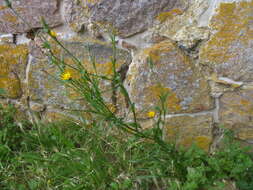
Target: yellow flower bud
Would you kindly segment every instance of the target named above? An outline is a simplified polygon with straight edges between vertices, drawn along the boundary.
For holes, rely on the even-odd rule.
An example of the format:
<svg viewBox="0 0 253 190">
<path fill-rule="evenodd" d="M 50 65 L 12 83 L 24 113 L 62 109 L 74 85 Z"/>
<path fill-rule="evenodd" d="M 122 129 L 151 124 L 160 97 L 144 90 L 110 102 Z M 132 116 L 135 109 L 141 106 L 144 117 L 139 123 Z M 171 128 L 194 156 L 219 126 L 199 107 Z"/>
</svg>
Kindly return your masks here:
<svg viewBox="0 0 253 190">
<path fill-rule="evenodd" d="M 62 73 L 61 78 L 63 80 L 70 80 L 71 78 L 71 73 L 68 71 L 66 71 Z"/>
<path fill-rule="evenodd" d="M 147 112 L 149 113 L 147 114 L 149 118 L 151 118 L 155 117 L 155 112 L 153 111 L 149 111 L 151 112 Z"/>
<path fill-rule="evenodd" d="M 52 30 L 50 30 L 49 35 L 52 37 L 56 38 L 57 36 L 56 32 Z"/>
</svg>

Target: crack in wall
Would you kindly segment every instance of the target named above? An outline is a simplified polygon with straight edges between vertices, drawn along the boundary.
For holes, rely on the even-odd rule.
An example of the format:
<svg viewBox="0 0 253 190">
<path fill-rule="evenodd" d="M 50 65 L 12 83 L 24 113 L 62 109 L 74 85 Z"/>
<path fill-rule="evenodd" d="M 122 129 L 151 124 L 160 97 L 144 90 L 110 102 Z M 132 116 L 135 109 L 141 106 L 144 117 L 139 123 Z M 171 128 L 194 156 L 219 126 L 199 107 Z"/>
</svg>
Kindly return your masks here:
<svg viewBox="0 0 253 190">
<path fill-rule="evenodd" d="M 214 112 L 214 110 L 209 110 L 211 111 L 205 111 L 193 113 L 184 113 L 172 114 L 168 114 L 166 115 L 166 119 L 168 119 L 174 117 L 188 116 L 193 117 L 206 115 L 213 114 Z"/>
<path fill-rule="evenodd" d="M 214 123 L 219 123 L 220 119 L 219 121 L 219 116 L 220 102 L 219 98 L 217 98 L 219 97 L 215 98 L 215 109 L 213 111 L 213 115 Z"/>
<path fill-rule="evenodd" d="M 30 53 L 28 56 L 28 60 L 25 71 L 25 76 L 24 83 L 28 84 L 29 78 L 29 74 L 31 66 L 33 59 L 33 57 Z"/>
</svg>

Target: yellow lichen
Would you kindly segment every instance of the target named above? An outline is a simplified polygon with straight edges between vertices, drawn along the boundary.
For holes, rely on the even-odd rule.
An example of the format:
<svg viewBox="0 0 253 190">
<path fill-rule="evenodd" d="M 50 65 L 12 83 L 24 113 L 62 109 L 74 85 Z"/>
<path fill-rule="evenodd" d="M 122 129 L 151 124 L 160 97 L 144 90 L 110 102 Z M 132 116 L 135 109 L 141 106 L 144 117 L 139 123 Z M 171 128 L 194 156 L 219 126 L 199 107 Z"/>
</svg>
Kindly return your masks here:
<svg viewBox="0 0 253 190">
<path fill-rule="evenodd" d="M 18 78 L 16 78 L 14 74 L 9 74 L 11 75 L 8 75 L 4 77 L 1 77 L 0 75 L 0 88 L 4 89 L 6 93 L 5 95 L 6 97 L 15 99 L 20 97 L 22 94 L 21 86 L 20 82 Z"/>
<path fill-rule="evenodd" d="M 3 10 L 7 8 L 6 6 L 0 6 L 0 10 Z"/>
<path fill-rule="evenodd" d="M 176 112 L 181 110 L 180 101 L 180 100 L 177 96 L 171 89 L 164 87 L 163 87 L 160 85 L 155 85 L 147 88 L 144 93 L 147 94 L 145 102 L 158 102 L 161 95 L 168 94 L 168 97 L 165 103 L 165 104 L 169 110 L 169 111 Z"/>
<path fill-rule="evenodd" d="M 196 142 L 196 145 L 201 148 L 207 151 L 209 150 L 209 147 L 212 141 L 212 139 L 210 137 L 206 136 L 197 136 L 199 137 L 195 137 L 194 142 Z"/>
<path fill-rule="evenodd" d="M 0 88 L 2 88 L 7 92 L 6 96 L 10 98 L 16 98 L 20 97 L 22 93 L 21 90 L 21 85 L 20 81 L 18 77 L 19 72 L 23 70 L 25 66 L 27 61 L 28 51 L 27 46 L 23 45 L 14 46 L 8 45 L 0 45 Z"/>
<path fill-rule="evenodd" d="M 241 110 L 241 114 L 246 115 L 251 115 L 249 114 L 253 115 L 253 103 L 250 101 L 246 99 L 242 99 L 241 98 L 240 103 L 243 107 L 243 110 Z M 240 110 L 239 108 L 238 111 Z"/>
<path fill-rule="evenodd" d="M 10 46 L 12 45 L 0 45 L 0 65 L 2 68 L 0 71 L 0 75 L 4 73 L 8 73 L 10 65 L 15 64 L 22 64 L 26 63 L 27 58 L 28 54 L 28 50 L 26 45 Z"/>
<path fill-rule="evenodd" d="M 196 137 L 192 136 L 188 136 L 190 137 L 185 137 L 180 140 L 179 140 L 177 144 L 180 145 L 185 146 L 183 147 L 188 147 L 192 145 L 194 143 L 200 148 L 206 151 L 208 151 L 212 140 L 210 137 L 204 136 L 198 136 Z"/>
<path fill-rule="evenodd" d="M 95 67 L 96 65 L 96 70 L 99 75 L 110 76 L 112 76 L 113 72 L 113 67 L 112 62 L 108 60 L 109 61 L 103 60 L 105 61 L 100 61 L 96 62 Z M 95 69 L 93 65 L 86 57 L 84 60 L 83 58 L 83 64 L 86 70 L 87 68 L 88 72 L 95 74 L 93 73 L 95 73 Z M 125 62 L 122 60 L 118 60 L 118 62 L 116 64 L 116 69 L 117 69 Z"/>
<path fill-rule="evenodd" d="M 74 121 L 74 119 L 70 116 L 63 113 L 57 112 L 49 111 L 47 112 L 46 112 L 44 116 L 45 122 L 49 122 L 62 121 Z"/>
<path fill-rule="evenodd" d="M 165 42 L 161 42 L 152 46 L 152 47 L 145 49 L 143 53 L 147 56 L 151 58 L 153 60 L 151 61 L 157 62 L 155 61 L 160 61 L 160 57 L 162 53 L 166 53 L 174 49 L 175 48 L 173 44 L 168 41 L 163 41 Z"/>
<path fill-rule="evenodd" d="M 92 3 L 97 3 L 101 0 L 84 0 L 85 2 Z"/>
<path fill-rule="evenodd" d="M 178 15 L 182 15 L 183 13 L 183 11 L 179 9 L 172 9 L 171 11 L 165 12 L 160 13 L 160 14 L 155 18 L 161 22 L 163 22 L 167 20 L 167 19 L 171 19 L 176 16 Z"/>
<path fill-rule="evenodd" d="M 18 21 L 17 17 L 14 15 L 10 13 L 6 13 L 3 15 L 3 19 L 8 22 L 15 23 Z"/>
<path fill-rule="evenodd" d="M 253 9 L 253 1 L 249 2 L 241 2 L 225 3 L 221 3 L 217 11 L 217 15 L 212 18 L 211 25 L 212 28 L 217 31 L 203 48 L 201 49 L 200 56 L 202 59 L 210 62 L 221 63 L 225 63 L 231 58 L 235 57 L 237 54 L 237 52 L 230 49 L 231 45 L 235 43 L 240 43 L 247 47 L 249 41 L 253 39 L 253 29 L 249 27 L 253 19 L 252 15 Z"/>
</svg>

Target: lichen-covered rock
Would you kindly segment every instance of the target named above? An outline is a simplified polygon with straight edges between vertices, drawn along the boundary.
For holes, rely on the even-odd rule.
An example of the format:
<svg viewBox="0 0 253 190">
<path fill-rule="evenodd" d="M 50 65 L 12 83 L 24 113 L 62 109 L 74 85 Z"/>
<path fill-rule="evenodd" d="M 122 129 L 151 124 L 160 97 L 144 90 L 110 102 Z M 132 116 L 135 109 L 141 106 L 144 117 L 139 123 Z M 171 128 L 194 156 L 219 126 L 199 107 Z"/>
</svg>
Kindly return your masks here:
<svg viewBox="0 0 253 190">
<path fill-rule="evenodd" d="M 35 112 L 43 112 L 46 108 L 46 106 L 40 103 L 35 102 L 31 101 L 30 100 L 29 105 L 30 109 Z"/>
<path fill-rule="evenodd" d="M 75 121 L 72 115 L 67 114 L 69 113 L 65 113 L 62 111 L 53 110 L 49 111 L 46 111 L 42 118 L 43 122 L 50 122 L 65 121 Z"/>
<path fill-rule="evenodd" d="M 98 2 L 98 0 L 81 1 L 73 0 L 63 0 L 63 1 L 64 21 L 69 25 L 72 30 L 76 32 L 80 32 L 84 27 L 88 25 L 89 20 L 89 16 L 90 12 L 89 11 L 91 6 Z"/>
<path fill-rule="evenodd" d="M 26 45 L 0 45 L 0 88 L 1 88 L 5 90 L 5 95 L 6 97 L 15 99 L 21 97 L 22 93 L 22 82 L 25 78 L 25 72 L 28 56 L 28 49 Z"/>
<path fill-rule="evenodd" d="M 160 13 L 172 11 L 176 9 L 180 11 L 186 9 L 187 5 L 186 1 L 180 0 L 134 0 L 130 1 L 122 0 L 102 0 L 98 3 L 92 7 L 91 14 L 91 21 L 97 23 L 103 24 L 108 24 L 117 30 L 119 36 L 123 37 L 127 37 L 137 33 L 145 31 L 148 27 L 152 26 L 156 19 L 156 18 Z"/>
<path fill-rule="evenodd" d="M 57 0 L 18 0 L 12 1 L 12 6 L 13 8 L 29 25 L 25 23 L 13 13 L 11 9 L 4 7 L 4 0 L 1 0 L 0 3 L 1 8 L 0 11 L 0 33 L 23 33 L 28 31 L 32 29 L 33 28 L 37 28 L 42 27 L 41 18 L 42 16 L 50 26 L 56 26 L 60 24 L 61 24 L 61 18 L 60 14 L 58 10 L 59 9 L 58 5 L 59 5 Z"/>
<path fill-rule="evenodd" d="M 221 2 L 216 14 L 212 17 L 210 25 L 214 32 L 209 41 L 201 48 L 200 53 L 200 61 L 205 64 L 212 68 L 212 72 L 216 72 L 218 76 L 227 77 L 234 80 L 247 81 L 252 81 L 253 79 L 253 24 L 252 20 L 253 16 L 253 0 L 247 1 L 227 3 L 222 3 Z"/>
<path fill-rule="evenodd" d="M 195 47 L 193 46 L 197 46 L 200 41 L 205 40 L 209 38 L 209 30 L 205 28 L 193 26 L 185 26 L 174 35 L 173 40 L 174 40 L 179 43 L 178 44 L 178 45 L 183 47 L 187 49 L 190 49 Z"/>
<path fill-rule="evenodd" d="M 50 60 L 44 59 L 34 59 L 30 67 L 28 89 L 29 87 L 29 95 L 33 101 L 41 101 L 49 107 L 53 108 L 70 109 L 81 109 L 85 107 L 86 103 L 82 99 L 81 95 L 66 85 L 50 76 L 51 75 L 60 78 L 61 73 L 54 64 L 50 64 Z M 93 65 L 90 61 L 89 52 L 87 47 L 89 46 L 91 54 L 95 57 L 96 63 L 96 71 L 98 75 L 111 76 L 113 72 L 112 68 L 112 64 L 110 58 L 112 55 L 112 48 L 108 44 L 104 43 L 98 43 L 90 41 L 85 40 L 82 42 L 76 42 L 75 40 L 69 41 L 63 41 L 65 47 L 69 49 L 74 55 L 80 59 L 84 68 L 88 70 L 88 72 L 95 73 Z M 56 56 L 61 57 L 67 64 L 72 66 L 77 67 L 77 64 L 73 60 L 70 55 L 63 50 L 58 47 L 53 47 L 53 50 L 56 54 Z M 103 97 L 106 102 L 111 102 L 112 96 L 112 87 L 110 81 L 104 81 L 99 85 L 104 92 Z M 126 51 L 118 50 L 118 59 L 117 68 L 120 68 L 120 66 L 125 64 L 129 64 L 131 59 L 129 55 Z M 77 80 L 79 76 L 80 78 L 80 73 L 79 73 L 68 66 L 64 69 L 70 71 L 73 78 Z"/>
<path fill-rule="evenodd" d="M 233 92 L 226 93 L 221 97 L 220 108 L 219 115 L 220 113 L 220 123 L 225 127 L 233 130 L 238 138 L 242 140 L 247 140 L 252 141 L 253 139 L 253 89 L 248 89 L 250 90 L 244 90 Z"/>
<path fill-rule="evenodd" d="M 190 0 L 188 9 L 182 10 L 184 9 L 175 9 L 171 11 L 159 14 L 157 18 L 161 23 L 156 27 L 152 30 L 157 30 L 160 35 L 165 36 L 174 41 L 180 42 L 178 43 L 185 48 L 189 49 L 196 45 L 199 41 L 208 39 L 209 35 L 209 29 L 204 26 L 198 26 L 201 19 L 201 15 L 206 12 L 210 5 L 210 2 L 206 0 Z"/>
<path fill-rule="evenodd" d="M 126 85 L 129 91 L 132 101 L 135 102 L 137 109 L 140 111 L 151 109 L 159 103 L 159 96 L 168 92 L 168 98 L 166 103 L 169 113 L 197 112 L 211 109 L 213 106 L 213 102 L 209 95 L 209 88 L 208 83 L 204 80 L 202 75 L 199 70 L 182 51 L 169 41 L 163 41 L 149 48 L 145 49 L 135 56 L 129 70 L 126 80 Z"/>
<path fill-rule="evenodd" d="M 207 151 L 209 150 L 209 147 L 212 141 L 212 126 L 213 122 L 212 118 L 212 114 L 204 114 L 203 115 L 189 116 L 185 115 L 181 116 L 176 116 L 169 118 L 166 120 L 165 131 L 165 136 L 168 141 L 176 143 L 176 145 L 182 145 L 186 147 L 189 147 L 192 143 L 196 143 L 196 145 L 203 149 Z"/>
</svg>

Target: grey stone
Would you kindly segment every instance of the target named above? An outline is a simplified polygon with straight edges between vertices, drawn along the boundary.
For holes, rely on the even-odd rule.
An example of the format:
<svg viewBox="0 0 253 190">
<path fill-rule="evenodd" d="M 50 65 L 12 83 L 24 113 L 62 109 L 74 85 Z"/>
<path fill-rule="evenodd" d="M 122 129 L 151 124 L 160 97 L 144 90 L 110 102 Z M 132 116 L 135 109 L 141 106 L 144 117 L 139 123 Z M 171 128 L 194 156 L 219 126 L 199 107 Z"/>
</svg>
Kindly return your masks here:
<svg viewBox="0 0 253 190">
<path fill-rule="evenodd" d="M 32 63 L 30 67 L 28 85 L 29 91 L 29 95 L 32 101 L 37 101 L 42 102 L 46 105 L 54 109 L 60 109 L 58 108 L 67 109 L 82 109 L 87 105 L 80 94 L 63 83 L 60 78 L 61 73 L 54 64 L 50 64 L 50 59 L 37 57 L 32 60 Z M 86 45 L 90 45 L 90 53 L 95 56 L 96 62 L 96 70 L 99 75 L 105 75 L 109 77 L 113 73 L 112 66 L 110 58 L 112 55 L 112 48 L 107 44 L 100 44 L 97 42 L 92 42 L 87 40 L 80 42 L 78 39 L 78 42 L 73 40 L 63 41 L 65 47 L 69 49 L 73 54 L 79 58 L 83 65 L 89 72 L 94 73 L 94 68 L 92 64 L 89 59 L 89 52 Z M 70 56 L 59 47 L 56 44 L 52 43 L 52 48 L 56 56 L 64 59 L 65 63 L 74 67 L 77 67 L 75 61 L 72 60 Z M 100 84 L 101 89 L 106 92 L 102 95 L 107 103 L 110 104 L 112 95 L 111 83 L 107 81 L 102 81 Z M 130 60 L 130 56 L 127 52 L 122 50 L 118 50 L 118 64 L 115 66 L 118 68 L 124 64 L 129 64 Z M 80 79 L 80 73 L 68 66 L 64 69 L 71 73 L 73 79 Z M 61 80 L 60 81 L 55 79 L 55 77 Z"/>
<path fill-rule="evenodd" d="M 253 140 L 253 91 L 252 89 L 248 89 L 246 90 L 241 90 L 239 91 L 226 93 L 221 97 L 220 108 L 219 115 L 220 113 L 220 121 L 223 126 L 234 131 L 236 136 L 240 139 L 243 140 L 249 140 L 247 141 Z"/>
<path fill-rule="evenodd" d="M 64 22 L 65 21 L 72 30 L 76 32 L 80 32 L 83 28 L 84 26 L 88 24 L 88 5 L 90 5 L 86 3 L 86 1 L 67 0 L 63 0 Z"/>
<path fill-rule="evenodd" d="M 18 0 L 12 1 L 12 8 L 29 24 L 26 24 L 19 18 L 14 14 L 12 10 L 4 6 L 5 3 L 4 0 L 0 0 L 0 33 L 23 33 L 29 31 L 33 28 L 38 28 L 42 27 L 41 18 L 42 17 L 44 17 L 47 23 L 51 26 L 56 26 L 60 24 L 61 24 L 61 18 L 60 14 L 58 10 L 59 9 L 57 0 Z"/>
<path fill-rule="evenodd" d="M 168 109 L 169 113 L 186 113 L 203 111 L 213 109 L 213 101 L 209 94 L 210 92 L 209 86 L 206 80 L 205 81 L 200 71 L 183 52 L 168 40 L 159 43 L 149 48 L 145 49 L 136 55 L 134 56 L 132 64 L 130 66 L 126 79 L 126 85 L 129 91 L 131 98 L 136 104 L 138 111 L 149 110 L 153 108 L 157 105 L 159 105 L 159 96 L 165 93 L 168 93 L 168 98 L 165 104 Z M 153 65 L 152 67 L 147 59 L 152 59 Z"/>
<path fill-rule="evenodd" d="M 203 45 L 200 50 L 200 62 L 207 66 L 211 69 L 211 73 L 213 72 L 217 74 L 218 77 L 226 77 L 236 81 L 251 82 L 253 79 L 253 36 L 252 30 L 253 24 L 252 20 L 253 12 L 253 1 L 250 2 L 244 1 L 243 2 L 221 3 L 217 10 L 217 14 L 212 17 L 210 25 L 213 30 L 215 31 L 208 42 Z"/>
<path fill-rule="evenodd" d="M 176 8 L 180 8 L 185 9 L 187 5 L 180 0 L 131 0 L 103 0 L 93 6 L 91 10 L 91 21 L 99 23 L 112 25 L 118 32 L 119 36 L 123 37 L 127 37 L 146 30 L 149 27 L 155 22 L 157 16 L 162 12 L 166 12 Z"/>
</svg>

